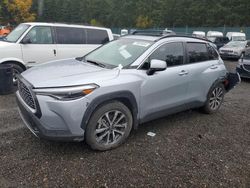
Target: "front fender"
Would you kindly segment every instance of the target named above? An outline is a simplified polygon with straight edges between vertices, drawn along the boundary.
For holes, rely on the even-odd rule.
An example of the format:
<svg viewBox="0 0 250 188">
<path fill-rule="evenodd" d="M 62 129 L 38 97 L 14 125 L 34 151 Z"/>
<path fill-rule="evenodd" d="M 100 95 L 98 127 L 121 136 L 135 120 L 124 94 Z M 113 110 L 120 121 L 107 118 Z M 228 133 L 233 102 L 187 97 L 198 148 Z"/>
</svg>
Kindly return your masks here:
<svg viewBox="0 0 250 188">
<path fill-rule="evenodd" d="M 81 125 L 81 129 L 82 128 L 85 130 L 88 123 L 93 113 L 98 107 L 106 102 L 114 100 L 118 100 L 124 99 L 128 100 L 131 106 L 129 106 L 129 110 L 130 109 L 133 116 L 134 128 L 137 128 L 139 123 L 138 118 L 138 107 L 136 99 L 134 95 L 129 91 L 121 91 L 117 92 L 114 92 L 105 94 L 100 96 L 96 98 L 89 104 L 88 103 L 88 107 L 84 114 Z"/>
</svg>

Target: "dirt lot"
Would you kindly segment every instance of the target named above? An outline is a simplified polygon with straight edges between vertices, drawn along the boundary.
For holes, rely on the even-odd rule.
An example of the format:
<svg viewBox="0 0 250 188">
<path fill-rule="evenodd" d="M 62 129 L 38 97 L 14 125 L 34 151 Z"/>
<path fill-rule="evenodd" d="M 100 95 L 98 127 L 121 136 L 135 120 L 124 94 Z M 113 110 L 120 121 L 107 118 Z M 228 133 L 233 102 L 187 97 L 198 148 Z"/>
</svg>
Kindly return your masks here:
<svg viewBox="0 0 250 188">
<path fill-rule="evenodd" d="M 138 131 L 132 133 L 128 141 L 116 150 L 105 152 L 94 152 L 84 143 L 57 143 L 37 139 L 23 124 L 19 117 L 14 96 L 0 96 L 0 187 L 221 187 L 250 187 L 250 81 L 244 80 L 240 85 L 226 96 L 224 105 L 216 115 L 206 115 L 194 110 L 181 113 L 151 122 L 140 126 Z M 233 70 L 238 62 L 226 62 L 228 69 Z M 146 136 L 149 131 L 155 132 L 157 136 L 153 137 Z"/>
</svg>

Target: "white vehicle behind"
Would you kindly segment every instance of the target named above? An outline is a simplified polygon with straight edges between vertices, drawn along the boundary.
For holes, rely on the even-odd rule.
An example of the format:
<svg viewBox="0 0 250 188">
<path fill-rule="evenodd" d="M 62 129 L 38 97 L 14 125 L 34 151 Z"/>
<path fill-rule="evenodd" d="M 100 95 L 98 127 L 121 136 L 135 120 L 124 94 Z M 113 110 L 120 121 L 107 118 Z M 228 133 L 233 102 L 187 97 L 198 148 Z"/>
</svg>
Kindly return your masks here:
<svg viewBox="0 0 250 188">
<path fill-rule="evenodd" d="M 241 32 L 229 32 L 225 35 L 229 38 L 230 41 L 245 41 L 246 39 L 246 34 Z"/>
<path fill-rule="evenodd" d="M 223 37 L 223 33 L 218 31 L 208 31 L 207 33 L 207 37 Z"/>
<path fill-rule="evenodd" d="M 104 44 L 114 39 L 111 30 L 106 28 L 95 27 L 78 25 L 60 24 L 48 23 L 23 23 L 16 28 L 6 37 L 0 42 L 0 64 L 12 64 L 14 69 L 14 73 L 17 74 L 21 73 L 29 67 L 35 66 L 45 62 L 82 56 L 92 51 L 103 44 Z M 15 75 L 14 77 L 14 83 L 16 80 Z"/>
<path fill-rule="evenodd" d="M 205 32 L 201 31 L 193 31 L 192 36 L 200 38 L 205 38 L 206 36 Z"/>
</svg>

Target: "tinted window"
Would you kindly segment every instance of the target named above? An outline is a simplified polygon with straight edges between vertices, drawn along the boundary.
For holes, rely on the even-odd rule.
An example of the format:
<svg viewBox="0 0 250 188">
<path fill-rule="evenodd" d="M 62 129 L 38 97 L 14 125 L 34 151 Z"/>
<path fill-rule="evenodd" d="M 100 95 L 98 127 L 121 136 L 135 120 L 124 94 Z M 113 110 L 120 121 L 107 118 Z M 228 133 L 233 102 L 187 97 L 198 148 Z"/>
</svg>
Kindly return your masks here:
<svg viewBox="0 0 250 188">
<path fill-rule="evenodd" d="M 208 59 L 208 54 L 206 44 L 202 43 L 187 43 L 187 51 L 188 55 L 189 63 L 194 63 L 198 62 L 207 61 Z"/>
<path fill-rule="evenodd" d="M 94 29 L 87 29 L 87 43 L 90 44 L 104 44 L 110 41 L 109 40 L 108 34 L 106 30 Z"/>
<path fill-rule="evenodd" d="M 53 42 L 52 34 L 51 29 L 50 27 L 41 26 L 37 26 L 33 28 L 29 31 L 29 32 L 25 37 L 25 38 L 29 38 L 31 42 L 31 44 L 52 44 Z"/>
<path fill-rule="evenodd" d="M 214 48 L 208 44 L 207 43 L 208 55 L 209 60 L 214 60 L 218 59 L 219 55 L 218 57 L 218 54 Z"/>
<path fill-rule="evenodd" d="M 163 45 L 156 50 L 150 57 L 150 60 L 155 59 L 166 61 L 168 67 L 175 66 L 183 64 L 184 55 L 184 51 L 182 43 L 169 43 L 164 45 Z"/>
<path fill-rule="evenodd" d="M 85 30 L 82 28 L 63 27 L 56 27 L 57 43 L 60 44 L 86 44 L 86 37 Z"/>
</svg>

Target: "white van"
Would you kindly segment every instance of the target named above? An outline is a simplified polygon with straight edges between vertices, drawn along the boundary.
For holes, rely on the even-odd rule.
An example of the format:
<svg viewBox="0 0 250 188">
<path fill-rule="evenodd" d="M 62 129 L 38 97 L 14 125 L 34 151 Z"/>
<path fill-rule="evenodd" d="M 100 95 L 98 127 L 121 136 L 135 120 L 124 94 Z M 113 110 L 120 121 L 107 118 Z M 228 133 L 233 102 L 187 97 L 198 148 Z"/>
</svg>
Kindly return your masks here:
<svg viewBox="0 0 250 188">
<path fill-rule="evenodd" d="M 245 41 L 246 39 L 246 34 L 245 33 L 237 32 L 229 32 L 225 35 L 229 38 L 230 41 Z"/>
<path fill-rule="evenodd" d="M 201 31 L 193 31 L 192 36 L 195 37 L 201 38 L 205 38 L 206 35 L 205 32 Z"/>
<path fill-rule="evenodd" d="M 72 58 L 76 57 L 83 56 L 101 45 L 113 40 L 113 36 L 111 30 L 106 28 L 76 25 L 63 24 L 45 23 L 23 23 L 18 26 L 6 37 L 0 41 L 0 63 L 8 64 L 12 64 L 14 68 L 14 72 L 18 74 L 30 67 L 46 62 L 61 59 Z"/>
<path fill-rule="evenodd" d="M 223 37 L 223 33 L 218 31 L 208 31 L 207 33 L 207 37 Z"/>
</svg>

